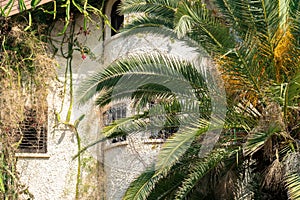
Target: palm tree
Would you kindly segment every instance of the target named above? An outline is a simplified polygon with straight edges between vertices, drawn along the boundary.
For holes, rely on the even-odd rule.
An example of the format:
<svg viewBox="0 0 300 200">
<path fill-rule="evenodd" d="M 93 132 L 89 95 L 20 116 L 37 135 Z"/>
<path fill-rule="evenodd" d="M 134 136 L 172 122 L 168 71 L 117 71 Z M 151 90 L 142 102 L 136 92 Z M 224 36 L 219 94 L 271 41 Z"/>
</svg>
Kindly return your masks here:
<svg viewBox="0 0 300 200">
<path fill-rule="evenodd" d="M 164 144 L 156 164 L 145 172 L 133 182 L 125 194 L 124 199 L 180 199 L 197 197 L 197 199 L 244 199 L 250 196 L 256 199 L 276 199 L 300 199 L 299 145 L 300 93 L 300 54 L 299 47 L 300 3 L 295 0 L 247 0 L 215 0 L 213 9 L 209 10 L 200 1 L 158 0 L 131 0 L 122 2 L 121 11 L 125 14 L 140 14 L 123 29 L 123 34 L 134 34 L 138 32 L 148 32 L 177 38 L 199 50 L 205 48 L 222 74 L 227 94 L 227 115 L 224 121 L 216 115 L 211 115 L 214 111 L 210 89 L 216 87 L 210 87 L 205 80 L 210 77 L 205 77 L 204 72 L 198 71 L 195 63 L 165 54 L 138 54 L 115 61 L 103 72 L 97 73 L 83 83 L 80 90 L 82 104 L 96 94 L 101 94 L 95 102 L 100 106 L 106 105 L 113 99 L 132 98 L 137 108 L 142 108 L 144 113 L 117 122 L 104 130 L 108 137 L 115 136 L 115 131 L 121 129 L 127 131 L 134 132 L 147 125 L 149 114 L 144 103 L 159 99 L 160 104 L 171 111 L 166 114 L 168 120 L 165 129 L 179 123 L 188 122 Z M 191 85 L 189 92 L 194 92 L 195 98 L 191 101 L 185 97 L 184 90 L 170 91 L 156 84 L 145 81 L 133 94 L 128 86 L 128 92 L 115 93 L 118 81 L 127 76 L 131 77 L 135 75 L 157 77 L 164 77 L 164 81 L 174 79 Z M 222 129 L 222 133 L 214 149 L 204 156 L 197 156 L 203 145 L 204 133 Z M 176 104 L 178 96 L 182 96 L 179 108 Z"/>
</svg>

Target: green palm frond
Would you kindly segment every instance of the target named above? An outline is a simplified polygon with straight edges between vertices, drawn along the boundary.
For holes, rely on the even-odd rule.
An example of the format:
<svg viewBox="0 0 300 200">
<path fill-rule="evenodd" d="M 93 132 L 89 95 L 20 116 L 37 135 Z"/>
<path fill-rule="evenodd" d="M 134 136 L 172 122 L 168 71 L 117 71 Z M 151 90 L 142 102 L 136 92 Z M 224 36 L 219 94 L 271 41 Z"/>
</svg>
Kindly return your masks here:
<svg viewBox="0 0 300 200">
<path fill-rule="evenodd" d="M 199 3 L 192 5 L 191 6 L 192 2 L 185 2 L 187 1 L 180 3 L 177 9 L 175 19 L 176 25 L 175 30 L 178 34 L 179 38 L 180 37 L 187 35 L 187 33 L 191 32 L 193 28 L 195 28 L 196 23 L 202 22 L 206 20 L 207 23 L 212 22 L 207 13 L 208 12 L 203 4 L 199 5 Z"/>
<path fill-rule="evenodd" d="M 180 130 L 176 133 L 164 143 L 161 150 L 158 155 L 156 164 L 155 165 L 155 171 L 148 171 L 141 175 L 137 180 L 133 182 L 131 186 L 128 190 L 125 195 L 125 199 L 146 199 L 147 197 L 156 186 L 156 183 L 161 179 L 165 177 L 169 174 L 171 169 L 174 167 L 191 146 L 192 142 L 193 142 L 197 135 L 202 134 L 209 128 L 209 122 L 203 119 L 202 122 L 194 125 L 196 127 L 190 127 L 185 130 Z M 201 127 L 201 129 L 198 128 Z"/>
<path fill-rule="evenodd" d="M 299 42 L 299 37 L 296 37 L 299 36 L 300 26 L 300 6 L 299 1 L 295 0 L 290 0 L 290 14 L 291 16 L 290 21 L 292 33 L 296 36 L 295 39 Z"/>
<path fill-rule="evenodd" d="M 291 174 L 287 176 L 286 181 L 285 179 L 287 190 L 288 188 L 289 199 L 293 200 L 297 200 L 300 199 L 300 178 L 299 174 L 295 173 L 293 174 Z"/>
<path fill-rule="evenodd" d="M 300 93 L 300 74 L 299 72 L 295 74 L 295 76 L 288 82 L 287 82 L 272 86 L 270 91 L 272 92 L 268 94 L 268 95 L 277 102 L 279 103 L 279 104 L 282 108 L 283 112 L 283 116 L 288 124 L 293 123 L 291 119 L 289 117 L 291 113 L 296 112 L 296 114 L 298 109 L 299 111 Z M 297 118 L 297 114 L 293 117 Z"/>
<path fill-rule="evenodd" d="M 176 188 L 180 185 L 182 180 L 184 179 L 184 175 L 188 172 L 188 166 L 181 163 L 177 163 L 174 167 L 173 165 L 171 172 L 170 170 L 167 176 L 163 175 L 154 170 L 154 166 L 146 170 L 138 177 L 131 183 L 124 196 L 123 199 L 133 200 L 132 199 L 142 200 L 147 199 L 151 200 L 164 199 L 173 198 Z"/>
<path fill-rule="evenodd" d="M 160 85 L 156 83 L 150 83 L 140 87 L 132 94 L 132 98 L 135 103 L 134 107 L 145 107 L 148 103 L 157 99 L 159 100 L 164 99 L 165 99 L 168 101 L 174 101 L 176 97 L 175 96 L 170 89 L 162 85 Z"/>
<path fill-rule="evenodd" d="M 279 27 L 284 14 L 284 10 L 281 6 L 281 0 L 274 1 L 268 0 L 257 1 L 251 0 L 250 2 L 249 0 L 249 5 L 250 9 L 249 10 L 253 17 L 255 22 L 256 30 L 260 33 L 264 35 L 267 35 L 267 41 L 270 42 L 274 37 Z"/>
<path fill-rule="evenodd" d="M 270 0 L 263 0 L 259 1 L 253 0 L 246 1 L 236 0 L 217 0 L 216 3 L 222 14 L 224 14 L 229 23 L 230 23 L 242 34 L 250 28 L 255 30 L 259 34 L 267 35 L 270 40 L 275 36 L 276 32 L 281 25 L 289 16 L 289 0 L 278 0 L 274 1 Z"/>
<path fill-rule="evenodd" d="M 244 148 L 244 154 L 246 155 L 253 154 L 263 147 L 266 142 L 267 141 L 275 134 L 280 132 L 282 128 L 278 123 L 274 122 L 270 122 L 268 129 L 266 132 L 256 132 L 250 133 Z"/>
<path fill-rule="evenodd" d="M 171 21 L 167 19 L 154 16 L 149 17 L 141 16 L 136 17 L 131 23 L 126 25 L 120 30 L 123 35 L 129 34 L 126 32 L 130 32 L 130 35 L 134 33 L 134 31 L 138 31 L 136 32 L 141 33 L 141 28 L 145 28 L 145 30 L 144 32 L 152 33 L 156 35 L 158 34 L 163 35 L 169 36 L 170 34 L 170 28 L 174 27 L 173 26 L 173 21 Z M 149 27 L 152 27 L 159 28 L 154 30 Z M 163 30 L 158 30 L 161 29 Z"/>
<path fill-rule="evenodd" d="M 156 164 L 155 168 L 157 172 L 166 175 L 170 169 L 174 166 L 186 152 L 190 147 L 193 142 L 197 136 L 202 135 L 211 131 L 218 130 L 222 129 L 223 125 L 218 119 L 211 120 L 199 119 L 198 122 L 194 122 L 196 118 L 189 116 L 184 118 L 184 120 L 180 121 L 179 131 L 176 133 L 163 144 L 160 152 L 158 155 Z M 205 143 L 203 143 L 203 148 L 206 148 Z M 202 151 L 198 152 L 201 153 Z"/>
<path fill-rule="evenodd" d="M 118 94 L 114 93 L 113 99 L 122 99 L 122 97 L 124 97 L 131 98 L 133 102 L 134 102 L 133 107 L 137 108 L 140 107 L 145 107 L 147 104 L 155 99 L 166 99 L 171 100 L 176 98 L 170 89 L 158 84 L 152 83 L 150 83 L 139 87 L 134 91 L 125 91 L 120 94 Z M 111 101 L 113 93 L 113 88 L 111 88 L 111 89 L 103 91 L 96 100 L 96 105 L 100 106 L 101 107 L 106 105 Z"/>
<path fill-rule="evenodd" d="M 285 94 L 284 96 L 285 98 L 284 102 L 286 102 L 287 106 L 288 107 L 293 108 L 295 106 L 299 105 L 300 97 L 300 73 L 298 72 L 290 81 L 287 86 L 288 88 L 288 90 L 282 94 L 286 93 Z"/>
<path fill-rule="evenodd" d="M 171 168 L 180 158 L 187 150 L 195 139 L 197 133 L 197 129 L 196 129 L 192 132 L 191 130 L 187 131 L 187 130 L 177 133 L 171 138 L 166 141 L 163 145 L 161 150 L 158 156 L 156 166 L 156 170 L 160 173 L 167 174 L 168 172 Z"/>
<path fill-rule="evenodd" d="M 255 127 L 256 127 L 261 116 L 261 113 L 249 102 L 247 103 L 240 103 L 231 107 L 231 105 L 230 104 L 227 108 L 228 112 L 226 116 L 226 119 L 224 128 L 228 130 L 234 130 L 236 129 L 241 131 L 245 133 L 245 134 L 250 132 Z M 244 138 L 239 138 L 242 139 Z"/>
<path fill-rule="evenodd" d="M 164 177 L 165 178 L 159 180 L 155 185 L 155 187 L 148 197 L 146 198 L 150 200 L 174 199 L 175 193 L 177 189 L 181 184 L 181 183 L 186 175 L 189 167 L 179 162 L 174 166 L 168 174 L 168 176 Z"/>
<path fill-rule="evenodd" d="M 173 18 L 176 6 L 176 1 L 174 1 L 173 4 L 175 3 L 174 7 L 172 7 L 172 1 L 168 2 L 164 1 L 146 1 L 142 0 L 137 1 L 136 0 L 132 1 L 126 1 L 122 2 L 121 11 L 123 14 L 138 13 L 140 14 L 136 16 L 133 21 L 128 24 L 126 24 L 124 28 L 121 30 L 122 32 L 127 31 L 138 28 L 139 27 L 167 27 L 171 29 L 172 29 L 173 25 L 173 21 L 172 18 Z"/>
<path fill-rule="evenodd" d="M 289 10 L 292 17 L 295 13 L 295 11 L 299 10 L 300 5 L 299 2 L 300 1 L 294 0 L 290 0 L 289 3 Z"/>
<path fill-rule="evenodd" d="M 82 104 L 90 99 L 96 94 L 107 90 L 107 93 L 112 93 L 112 95 L 122 93 L 124 98 L 129 91 L 133 92 L 139 87 L 154 81 L 154 82 L 172 86 L 172 83 L 177 83 L 175 92 L 173 87 L 173 93 L 180 96 L 189 95 L 194 92 L 186 88 L 191 85 L 190 89 L 196 88 L 205 88 L 205 80 L 203 76 L 204 72 L 199 72 L 190 62 L 168 55 L 160 55 L 153 53 L 151 54 L 130 56 L 125 59 L 119 60 L 113 63 L 103 71 L 98 72 L 83 82 L 77 92 L 79 101 Z M 98 104 L 102 104 L 99 100 Z M 112 92 L 112 88 L 115 93 Z M 131 98 L 131 94 L 129 97 L 128 98 Z"/>
<path fill-rule="evenodd" d="M 125 37 L 138 33 L 148 33 L 176 39 L 204 54 L 203 48 L 213 56 L 227 83 L 228 95 L 227 99 L 228 105 L 224 133 L 212 152 L 203 158 L 199 158 L 199 151 L 204 145 L 203 141 L 205 133 L 223 128 L 224 122 L 218 114 L 211 116 L 220 101 L 213 102 L 216 97 L 208 96 L 218 91 L 213 89 L 219 85 L 211 85 L 204 69 L 198 70 L 194 63 L 161 53 L 134 54 L 113 62 L 104 70 L 95 74 L 81 84 L 78 93 L 79 103 L 85 103 L 97 94 L 96 105 L 104 106 L 115 100 L 132 99 L 135 107 L 142 114 L 119 120 L 104 129 L 104 134 L 109 138 L 119 134 L 129 133 L 134 134 L 142 130 L 149 130 L 151 119 L 154 124 L 151 128 L 160 130 L 159 119 L 164 118 L 163 128 L 178 128 L 177 132 L 167 139 L 158 155 L 156 165 L 145 172 L 132 183 L 126 193 L 124 199 L 175 198 L 179 199 L 188 198 L 190 194 L 198 194 L 199 184 L 210 180 L 205 176 L 232 153 L 236 153 L 235 148 L 243 149 L 244 156 L 267 156 L 268 161 L 256 159 L 257 169 L 274 169 L 274 157 L 277 156 L 278 161 L 285 157 L 291 151 L 299 152 L 297 142 L 299 138 L 300 56 L 299 46 L 300 36 L 300 3 L 296 0 L 215 0 L 218 8 L 211 11 L 207 10 L 200 1 L 158 0 L 129 0 L 122 3 L 122 12 L 130 15 L 138 13 L 131 22 L 125 26 L 121 34 Z M 287 176 L 286 186 L 291 199 L 299 199 L 299 174 Z M 243 166 L 242 172 L 256 176 L 249 166 Z M 153 100 L 157 101 L 155 107 L 149 108 L 149 103 Z M 267 174 L 262 174 L 256 181 L 265 180 Z M 236 157 L 236 159 L 245 159 L 241 155 Z M 276 148 L 280 154 L 274 154 Z M 273 162 L 273 168 L 268 164 Z M 268 109 L 273 106 L 277 109 Z M 260 183 L 255 183 L 258 188 Z"/>
<path fill-rule="evenodd" d="M 104 136 L 108 138 L 111 138 L 119 136 L 126 135 L 130 128 L 130 130 L 135 129 L 136 126 L 141 126 L 141 122 L 143 117 L 143 115 L 136 115 L 132 117 L 123 118 L 115 121 L 111 124 L 107 126 L 104 127 L 102 131 Z M 127 126 L 134 124 L 132 123 L 136 118 L 140 118 L 139 123 L 138 122 L 134 123 L 135 127 L 130 127 Z"/>
<path fill-rule="evenodd" d="M 130 134 L 134 134 L 142 130 L 146 130 L 146 128 L 149 123 L 147 119 L 148 119 L 148 113 L 143 113 L 141 114 L 137 114 L 130 117 L 119 119 L 115 121 L 109 125 L 104 127 L 101 132 L 101 137 L 95 141 L 92 142 L 83 147 L 74 157 L 75 158 L 80 154 L 84 152 L 88 149 L 97 144 L 108 140 L 109 139 Z"/>
<path fill-rule="evenodd" d="M 155 170 L 148 169 L 143 173 L 134 181 L 131 183 L 125 194 L 123 198 L 123 200 L 142 200 L 147 199 L 148 196 L 153 189 L 155 185 L 155 183 L 157 183 L 161 177 L 155 174 Z"/>
<path fill-rule="evenodd" d="M 207 157 L 201 160 L 194 163 L 192 168 L 189 173 L 184 180 L 176 193 L 176 199 L 185 199 L 185 198 L 189 193 L 202 178 L 219 164 L 224 159 L 228 156 L 228 151 L 224 149 L 218 149 L 209 154 Z"/>
<path fill-rule="evenodd" d="M 174 29 L 179 37 L 180 38 L 187 35 L 195 41 L 197 41 L 202 45 L 208 50 L 211 51 L 212 49 L 217 50 L 224 49 L 223 52 L 227 50 L 226 49 L 234 47 L 234 42 L 233 37 L 229 33 L 229 29 L 221 23 L 218 18 L 214 17 L 212 13 L 206 9 L 204 5 L 200 2 L 194 2 L 184 1 L 179 5 L 175 15 L 175 27 Z M 217 46 L 213 48 L 212 44 Z"/>
<path fill-rule="evenodd" d="M 281 45 L 286 45 L 289 35 L 289 31 L 295 27 L 295 17 L 292 16 L 290 10 L 296 10 L 290 8 L 290 1 L 284 0 L 271 1 L 269 0 L 256 1 L 256 0 L 251 1 L 229 0 L 217 0 L 219 6 L 225 13 L 226 18 L 231 25 L 232 33 L 237 40 L 236 44 L 244 45 L 245 43 L 248 50 L 252 49 L 247 46 L 247 39 L 250 33 L 250 39 L 255 45 L 254 47 L 257 51 L 256 59 L 260 62 L 251 66 L 259 66 L 266 72 L 265 74 L 269 75 L 272 80 L 280 80 L 279 73 L 279 68 L 284 69 L 290 69 L 294 68 L 288 66 L 292 63 L 282 63 L 277 61 L 279 56 L 277 53 L 284 49 Z M 292 52 L 290 59 L 297 58 L 296 51 Z M 247 59 L 245 61 L 249 62 L 253 59 Z M 239 57 L 243 57 L 242 51 Z M 291 43 L 286 46 L 290 46 L 293 44 Z"/>
<path fill-rule="evenodd" d="M 156 196 L 161 198 L 167 195 L 174 193 L 183 180 L 184 177 L 182 173 L 186 173 L 188 168 L 182 172 L 183 168 L 186 168 L 185 163 L 178 163 L 179 160 L 182 161 L 183 157 L 191 147 L 192 143 L 196 137 L 196 136 L 205 132 L 195 128 L 199 132 L 193 134 L 192 129 L 186 132 L 182 131 L 177 133 L 164 144 L 158 156 L 157 161 L 155 165 L 155 169 L 147 170 L 134 181 L 128 189 L 123 199 L 149 199 L 149 195 Z M 211 170 L 214 165 L 212 165 L 213 160 L 215 161 L 215 165 L 219 163 L 221 159 L 217 161 L 217 153 L 213 156 L 209 155 L 205 161 L 200 161 L 204 165 L 208 163 L 210 168 L 206 170 Z M 155 192 L 160 191 L 159 185 L 156 185 L 160 182 L 164 184 L 169 181 L 173 185 L 165 185 L 169 189 L 159 194 L 155 194 Z M 208 122 L 203 122 L 202 126 L 207 126 L 203 129 L 208 129 Z M 199 160 L 195 165 L 197 169 L 201 168 Z M 218 153 L 221 155 L 223 151 Z M 210 160 L 209 162 L 206 160 Z M 177 180 L 176 182 L 173 180 Z"/>
<path fill-rule="evenodd" d="M 257 56 L 258 51 L 256 42 L 252 36 L 250 32 L 244 40 L 243 44 L 240 48 L 232 50 L 224 59 L 225 62 L 230 61 L 224 65 L 224 73 L 237 78 L 238 80 L 237 84 L 240 84 L 245 87 L 246 86 L 248 90 L 254 90 L 260 93 L 260 82 L 261 74 L 263 70 L 263 65 L 259 64 L 261 61 Z"/>
<path fill-rule="evenodd" d="M 154 16 L 165 18 L 165 17 L 172 18 L 174 14 L 176 8 L 179 1 L 173 1 L 175 0 L 170 1 L 166 1 L 162 0 L 159 1 L 155 0 L 146 0 L 148 1 L 142 0 L 133 0 L 129 1 L 126 1 L 122 2 L 121 11 L 123 14 L 134 13 L 144 13 L 150 15 L 156 15 Z"/>
</svg>

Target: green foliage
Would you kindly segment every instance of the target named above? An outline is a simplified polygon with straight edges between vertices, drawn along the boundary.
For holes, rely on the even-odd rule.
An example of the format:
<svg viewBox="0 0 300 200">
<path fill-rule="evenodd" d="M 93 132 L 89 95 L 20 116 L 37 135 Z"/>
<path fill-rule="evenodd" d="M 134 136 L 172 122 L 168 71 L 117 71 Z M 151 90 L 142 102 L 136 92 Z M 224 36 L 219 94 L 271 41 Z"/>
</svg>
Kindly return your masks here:
<svg viewBox="0 0 300 200">
<path fill-rule="evenodd" d="M 104 1 L 98 2 L 99 1 L 87 0 L 80 1 L 74 0 L 66 0 L 50 1 L 49 3 L 42 5 L 38 5 L 42 0 L 32 0 L 30 4 L 31 8 L 27 8 L 24 0 L 17 0 L 17 5 L 14 0 L 10 0 L 4 5 L 0 5 L 0 16 L 6 18 L 10 18 L 12 8 L 16 9 L 18 3 L 19 12 L 21 13 L 11 17 L 15 18 L 19 15 L 24 15 L 28 14 L 28 25 L 24 30 L 29 30 L 32 26 L 41 23 L 39 20 L 35 21 L 34 20 L 43 18 L 48 21 L 64 20 L 65 24 L 59 35 L 63 35 L 67 30 L 70 26 L 76 14 L 81 14 L 84 18 L 83 25 L 83 29 L 87 32 L 87 26 L 88 22 L 97 23 L 92 17 L 91 15 L 98 16 L 100 20 L 104 19 L 105 23 L 108 23 L 107 17 L 102 12 L 104 4 Z M 34 19 L 31 17 L 34 16 Z"/>
<path fill-rule="evenodd" d="M 289 197 L 290 199 L 295 200 L 300 198 L 300 179 L 299 174 L 292 174 L 288 176 L 287 175 L 286 181 L 287 189 L 288 187 Z"/>
<path fill-rule="evenodd" d="M 25 25 L 19 24 L 11 24 L 7 21 L 3 21 L 4 26 L 0 31 L 4 34 L 0 36 L 1 45 L 0 52 L 0 82 L 1 86 L 0 91 L 0 141 L 1 145 L 0 172 L 0 197 L 3 199 L 18 199 L 23 195 L 32 198 L 25 187 L 19 182 L 19 175 L 16 169 L 17 158 L 14 156 L 22 139 L 22 129 L 21 125 L 24 120 L 26 110 L 31 109 L 35 110 L 36 114 L 36 125 L 39 126 L 45 123 L 48 118 L 46 114 L 48 109 L 47 99 L 49 83 L 54 79 L 56 63 L 49 56 L 47 46 L 44 42 L 40 40 L 39 35 L 35 32 L 27 32 L 23 31 Z"/>
<path fill-rule="evenodd" d="M 197 162 L 193 163 L 194 164 L 192 168 L 193 169 L 189 169 L 190 173 L 186 176 L 184 181 L 182 181 L 181 185 L 178 189 L 176 193 L 176 199 L 184 199 L 201 179 L 210 171 L 214 168 L 227 156 L 228 152 L 227 153 L 225 149 L 220 149 L 215 152 L 213 152 L 206 158 Z"/>
<path fill-rule="evenodd" d="M 138 116 L 138 121 L 127 121 L 127 126 L 135 124 L 136 129 L 145 126 L 151 110 L 146 108 L 146 101 L 157 100 L 168 106 L 179 119 L 179 123 L 186 128 L 181 129 L 164 143 L 155 166 L 144 173 L 133 182 L 123 199 L 146 199 L 150 197 L 160 197 L 157 192 L 159 186 L 179 179 L 180 184 L 175 183 L 166 188 L 166 192 L 161 197 L 184 199 L 200 193 L 203 199 L 218 198 L 229 199 L 247 186 L 253 193 L 252 197 L 264 197 L 271 193 L 284 200 L 289 195 L 298 199 L 298 175 L 289 176 L 285 181 L 282 177 L 294 172 L 282 169 L 288 162 L 288 153 L 299 153 L 299 82 L 300 60 L 299 44 L 300 10 L 299 2 L 295 0 L 248 0 L 216 0 L 212 10 L 208 10 L 200 1 L 166 1 L 156 0 L 150 1 L 134 0 L 123 2 L 121 11 L 126 14 L 138 14 L 131 23 L 124 27 L 122 34 L 127 35 L 139 33 L 152 33 L 181 40 L 201 53 L 205 49 L 214 60 L 217 67 L 221 73 L 226 86 L 228 109 L 225 121 L 210 115 L 213 111 L 212 100 L 209 96 L 209 87 L 204 80 L 210 77 L 203 77 L 203 73 L 197 71 L 193 63 L 164 54 L 149 53 L 145 55 L 135 54 L 114 62 L 103 71 L 95 74 L 83 83 L 78 94 L 81 103 L 85 103 L 97 94 L 96 104 L 100 106 L 108 105 L 111 100 L 120 100 L 131 97 L 136 106 L 144 109 L 144 116 Z M 201 145 L 206 131 L 219 130 L 224 123 L 221 137 L 211 153 L 200 159 L 197 150 L 191 156 L 188 151 Z M 191 89 L 168 90 L 148 82 L 152 77 L 164 84 L 169 80 L 173 79 L 180 83 L 191 85 Z M 195 94 L 196 99 L 180 101 L 180 109 L 170 107 L 177 100 L 173 97 L 189 95 L 191 91 Z M 223 184 L 225 193 L 222 197 L 211 191 L 218 191 L 216 180 Z M 124 87 L 124 81 L 142 84 L 135 88 L 129 84 Z M 200 190 L 201 184 L 208 184 L 206 193 Z M 176 125 L 177 121 L 173 118 L 168 125 Z M 218 176 L 214 176 L 209 173 L 219 171 Z M 230 194 L 225 184 L 234 191 Z M 187 85 L 177 84 L 179 88 Z M 183 168 L 191 165 L 191 169 Z M 189 159 L 183 159 L 189 154 Z M 223 162 L 225 167 L 219 167 Z M 248 180 L 242 180 L 246 175 Z M 126 121 L 119 121 L 120 125 Z M 162 114 L 158 110 L 157 115 Z M 201 115 L 195 115 L 196 111 Z"/>
</svg>

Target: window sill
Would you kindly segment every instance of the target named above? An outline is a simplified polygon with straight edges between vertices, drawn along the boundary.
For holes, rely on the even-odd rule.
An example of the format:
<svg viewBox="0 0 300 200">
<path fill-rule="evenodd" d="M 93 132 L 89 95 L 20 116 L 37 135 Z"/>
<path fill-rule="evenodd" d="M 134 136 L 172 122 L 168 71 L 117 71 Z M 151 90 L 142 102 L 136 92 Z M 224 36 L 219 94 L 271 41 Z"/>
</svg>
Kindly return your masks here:
<svg viewBox="0 0 300 200">
<path fill-rule="evenodd" d="M 144 139 L 144 144 L 160 144 L 165 142 L 165 140 L 163 139 L 146 139 L 145 141 Z"/>
<path fill-rule="evenodd" d="M 50 158 L 50 155 L 47 153 L 17 153 L 14 155 L 18 158 L 43 158 L 47 159 L 45 158 Z"/>
<path fill-rule="evenodd" d="M 124 141 L 113 143 L 108 144 L 104 150 L 108 150 L 114 148 L 122 146 L 124 146 L 128 145 L 128 141 L 126 141 L 128 140 Z"/>
</svg>

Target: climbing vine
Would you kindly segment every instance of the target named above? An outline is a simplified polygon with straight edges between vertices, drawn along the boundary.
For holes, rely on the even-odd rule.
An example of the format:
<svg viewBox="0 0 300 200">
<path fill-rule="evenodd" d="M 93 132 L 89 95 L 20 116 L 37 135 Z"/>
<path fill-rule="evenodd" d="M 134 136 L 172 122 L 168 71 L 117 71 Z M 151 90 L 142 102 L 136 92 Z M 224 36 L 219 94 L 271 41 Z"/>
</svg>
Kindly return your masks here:
<svg viewBox="0 0 300 200">
<path fill-rule="evenodd" d="M 61 105 L 59 110 L 55 113 L 58 124 L 63 124 L 69 127 L 75 135 L 77 142 L 77 149 L 79 153 L 81 150 L 81 139 L 78 130 L 79 123 L 84 119 L 84 115 L 81 116 L 73 122 L 71 120 L 74 102 L 74 90 L 73 81 L 74 83 L 73 74 L 73 62 L 74 52 L 78 51 L 80 53 L 83 60 L 88 56 L 93 57 L 93 55 L 89 48 L 79 41 L 79 37 L 83 37 L 87 38 L 90 32 L 90 31 L 87 27 L 85 31 L 82 25 L 77 32 L 76 30 L 75 32 L 77 19 L 73 14 L 69 28 L 63 35 L 61 40 L 59 41 L 58 46 L 54 46 L 54 44 L 52 41 L 51 43 L 54 49 L 59 49 L 62 56 L 66 60 L 63 84 L 63 92 Z M 77 159 L 77 174 L 76 178 L 75 199 L 80 199 L 80 186 L 82 183 L 82 169 L 81 171 L 82 165 L 81 161 L 82 159 L 82 155 L 78 155 L 76 159 Z M 64 107 L 66 98 L 68 101 L 68 105 L 67 112 L 66 116 L 62 117 L 62 112 L 65 108 Z"/>
<path fill-rule="evenodd" d="M 31 128 L 36 128 L 46 123 L 47 119 L 47 110 L 48 108 L 46 99 L 50 82 L 55 78 L 55 68 L 56 64 L 54 60 L 50 58 L 46 43 L 42 41 L 38 34 L 34 31 L 30 32 L 23 31 L 26 25 L 19 23 L 14 23 L 5 19 L 0 22 L 2 24 L 0 40 L 1 44 L 0 53 L 0 140 L 1 147 L 0 166 L 0 199 L 19 199 L 20 194 L 28 193 L 26 187 L 21 184 L 19 180 L 19 176 L 16 167 L 17 158 L 15 157 L 24 134 L 21 126 L 26 117 L 25 114 L 29 110 L 34 110 L 35 114 L 35 120 Z"/>
<path fill-rule="evenodd" d="M 37 8 L 39 1 L 31 1 L 32 10 L 29 10 L 25 7 L 20 7 L 21 14 L 9 18 L 9 13 L 13 5 L 13 1 L 8 1 L 7 5 L 0 5 L 0 24 L 4 24 L 0 28 L 0 137 L 0 199 L 19 199 L 20 195 L 26 194 L 30 199 L 31 195 L 26 186 L 21 184 L 16 166 L 18 161 L 16 155 L 19 151 L 18 148 L 22 141 L 23 136 L 22 129 L 22 124 L 26 118 L 26 112 L 34 109 L 36 118 L 34 124 L 38 127 L 47 122 L 48 108 L 46 100 L 50 84 L 58 80 L 56 74 L 56 63 L 52 57 L 59 51 L 66 61 L 64 81 L 62 80 L 64 87 L 61 108 L 55 112 L 58 124 L 65 124 L 75 134 L 77 141 L 78 152 L 81 152 L 81 139 L 78 130 L 78 126 L 83 116 L 71 123 L 71 117 L 74 103 L 73 90 L 73 71 L 72 64 L 74 52 L 79 51 L 82 59 L 92 55 L 89 49 L 77 40 L 79 35 L 89 36 L 88 22 L 96 26 L 102 26 L 109 21 L 106 16 L 102 13 L 104 2 L 92 1 L 85 0 L 78 2 L 74 0 L 60 1 L 54 1 Z M 57 46 L 52 45 L 52 49 L 50 49 L 52 42 L 50 34 L 51 29 L 43 24 L 55 26 L 56 22 L 63 22 L 63 27 L 57 35 L 62 37 Z M 78 162 L 76 191 L 75 198 L 80 199 L 81 169 L 81 163 L 82 157 L 81 155 L 76 158 Z M 76 18 L 83 15 L 83 23 L 79 31 L 75 31 Z M 68 110 L 67 115 L 62 118 L 61 114 L 64 108 L 66 98 L 68 102 Z M 18 0 L 19 4 L 23 5 L 24 0 Z"/>
</svg>

